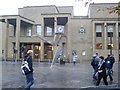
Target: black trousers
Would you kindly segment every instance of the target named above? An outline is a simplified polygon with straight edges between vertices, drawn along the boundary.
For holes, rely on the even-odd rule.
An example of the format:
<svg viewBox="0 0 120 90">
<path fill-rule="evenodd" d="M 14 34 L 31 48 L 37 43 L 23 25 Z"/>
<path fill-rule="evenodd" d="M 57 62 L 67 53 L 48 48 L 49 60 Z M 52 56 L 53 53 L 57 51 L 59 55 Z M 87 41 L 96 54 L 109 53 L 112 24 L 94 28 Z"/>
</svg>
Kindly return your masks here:
<svg viewBox="0 0 120 90">
<path fill-rule="evenodd" d="M 102 78 L 103 78 L 103 80 L 106 86 L 107 85 L 108 85 L 106 72 L 100 72 L 102 73 L 98 73 L 98 79 L 96 85 L 97 87 L 100 83 Z"/>
</svg>

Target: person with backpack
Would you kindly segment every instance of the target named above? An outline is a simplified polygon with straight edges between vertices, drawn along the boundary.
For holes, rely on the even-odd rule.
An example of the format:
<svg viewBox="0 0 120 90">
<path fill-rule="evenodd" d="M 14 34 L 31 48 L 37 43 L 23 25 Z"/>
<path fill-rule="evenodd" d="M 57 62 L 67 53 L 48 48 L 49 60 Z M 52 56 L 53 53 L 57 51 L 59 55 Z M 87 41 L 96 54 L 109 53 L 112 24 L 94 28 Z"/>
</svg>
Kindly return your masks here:
<svg viewBox="0 0 120 90">
<path fill-rule="evenodd" d="M 27 63 L 30 70 L 29 71 L 25 69 L 24 70 L 26 78 L 26 83 L 24 88 L 26 89 L 24 90 L 30 90 L 30 88 L 33 84 L 34 83 L 33 74 L 33 69 L 32 56 L 33 51 L 32 50 L 28 50 L 27 53 L 24 58 L 24 62 L 28 62 Z M 26 66 L 27 66 L 27 65 L 26 64 Z"/>
<path fill-rule="evenodd" d="M 112 80 L 113 82 L 112 74 L 111 76 L 112 70 L 112 64 L 113 66 L 112 58 L 110 56 L 112 55 L 108 55 L 108 56 L 105 60 L 107 72 L 107 76 L 109 76 L 111 82 Z"/>
<path fill-rule="evenodd" d="M 98 65 L 99 59 L 98 54 L 97 54 L 93 55 L 93 56 L 91 60 L 91 65 L 93 68 L 93 80 L 97 80 L 96 73 L 98 70 Z"/>
</svg>

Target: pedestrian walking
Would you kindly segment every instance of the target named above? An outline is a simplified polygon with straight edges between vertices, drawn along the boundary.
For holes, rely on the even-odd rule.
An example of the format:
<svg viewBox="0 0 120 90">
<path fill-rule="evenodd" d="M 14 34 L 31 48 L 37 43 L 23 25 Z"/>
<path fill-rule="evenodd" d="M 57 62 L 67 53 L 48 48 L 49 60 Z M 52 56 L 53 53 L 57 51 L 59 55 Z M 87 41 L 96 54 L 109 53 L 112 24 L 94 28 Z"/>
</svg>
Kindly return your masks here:
<svg viewBox="0 0 120 90">
<path fill-rule="evenodd" d="M 115 60 L 114 55 L 112 55 L 110 56 L 111 62 L 111 71 L 113 75 L 113 65 L 115 62 Z"/>
<path fill-rule="evenodd" d="M 76 54 L 74 55 L 73 56 L 73 63 L 75 66 L 77 58 L 77 54 Z"/>
<path fill-rule="evenodd" d="M 98 69 L 98 73 L 97 71 L 98 77 L 98 79 L 96 85 L 97 86 L 100 84 L 102 77 L 104 82 L 106 86 L 107 85 L 108 85 L 106 71 L 106 64 L 104 60 L 104 57 L 102 56 L 98 57 L 101 58 L 99 60 Z"/>
<path fill-rule="evenodd" d="M 96 74 L 98 70 L 98 66 L 99 60 L 98 54 L 97 54 L 93 55 L 93 56 L 91 60 L 91 65 L 93 68 L 93 80 L 97 80 Z"/>
<path fill-rule="evenodd" d="M 32 50 L 28 50 L 28 51 L 24 58 L 24 61 L 27 61 L 28 65 L 28 66 L 30 70 L 29 72 L 25 74 L 26 78 L 26 83 L 24 88 L 26 89 L 24 90 L 30 90 L 30 88 L 33 84 L 34 83 L 33 74 L 33 69 L 32 56 L 33 51 Z"/>
<path fill-rule="evenodd" d="M 111 55 L 108 55 L 108 56 L 105 60 L 107 72 L 107 76 L 109 76 L 111 83 L 113 81 L 112 74 L 112 67 L 113 63 L 112 60 Z"/>
</svg>

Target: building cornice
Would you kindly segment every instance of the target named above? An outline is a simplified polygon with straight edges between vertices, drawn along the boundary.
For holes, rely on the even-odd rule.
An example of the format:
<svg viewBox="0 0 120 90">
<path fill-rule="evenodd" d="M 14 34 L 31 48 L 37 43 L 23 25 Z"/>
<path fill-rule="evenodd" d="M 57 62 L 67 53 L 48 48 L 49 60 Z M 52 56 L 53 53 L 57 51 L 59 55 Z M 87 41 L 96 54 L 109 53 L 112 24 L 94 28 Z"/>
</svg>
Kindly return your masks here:
<svg viewBox="0 0 120 90">
<path fill-rule="evenodd" d="M 117 18 L 93 18 L 81 17 L 73 17 L 70 19 L 79 19 L 84 20 L 85 19 L 95 21 L 119 21 L 119 19 Z"/>
<path fill-rule="evenodd" d="M 3 19 L 7 18 L 8 19 L 16 18 L 19 17 L 26 20 L 33 22 L 34 22 L 34 21 L 27 18 L 20 15 L 1 15 L 0 17 Z"/>
<path fill-rule="evenodd" d="M 109 5 L 116 4 L 117 5 L 119 3 L 90 3 L 90 5 Z"/>
<path fill-rule="evenodd" d="M 74 7 L 72 6 L 62 6 L 50 5 L 43 5 L 39 6 L 26 6 L 22 8 L 17 8 L 20 9 L 27 8 L 40 7 L 55 7 L 59 8 L 68 7 Z"/>
<path fill-rule="evenodd" d="M 40 15 L 71 15 L 71 13 L 43 13 Z"/>
</svg>

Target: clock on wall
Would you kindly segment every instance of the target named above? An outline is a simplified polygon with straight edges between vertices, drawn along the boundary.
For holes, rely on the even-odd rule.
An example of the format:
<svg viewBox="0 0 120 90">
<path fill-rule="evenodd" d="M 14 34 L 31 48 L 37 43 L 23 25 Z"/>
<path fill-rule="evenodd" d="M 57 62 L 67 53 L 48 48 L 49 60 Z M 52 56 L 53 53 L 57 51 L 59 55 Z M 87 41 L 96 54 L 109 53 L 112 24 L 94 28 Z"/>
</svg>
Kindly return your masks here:
<svg viewBox="0 0 120 90">
<path fill-rule="evenodd" d="M 64 26 L 57 26 L 57 30 L 56 33 L 64 33 Z"/>
<path fill-rule="evenodd" d="M 85 33 L 85 30 L 82 26 L 79 31 L 81 33 Z"/>
<path fill-rule="evenodd" d="M 64 31 L 64 27 L 60 26 L 59 28 L 58 26 L 58 32 L 62 33 Z"/>
</svg>

